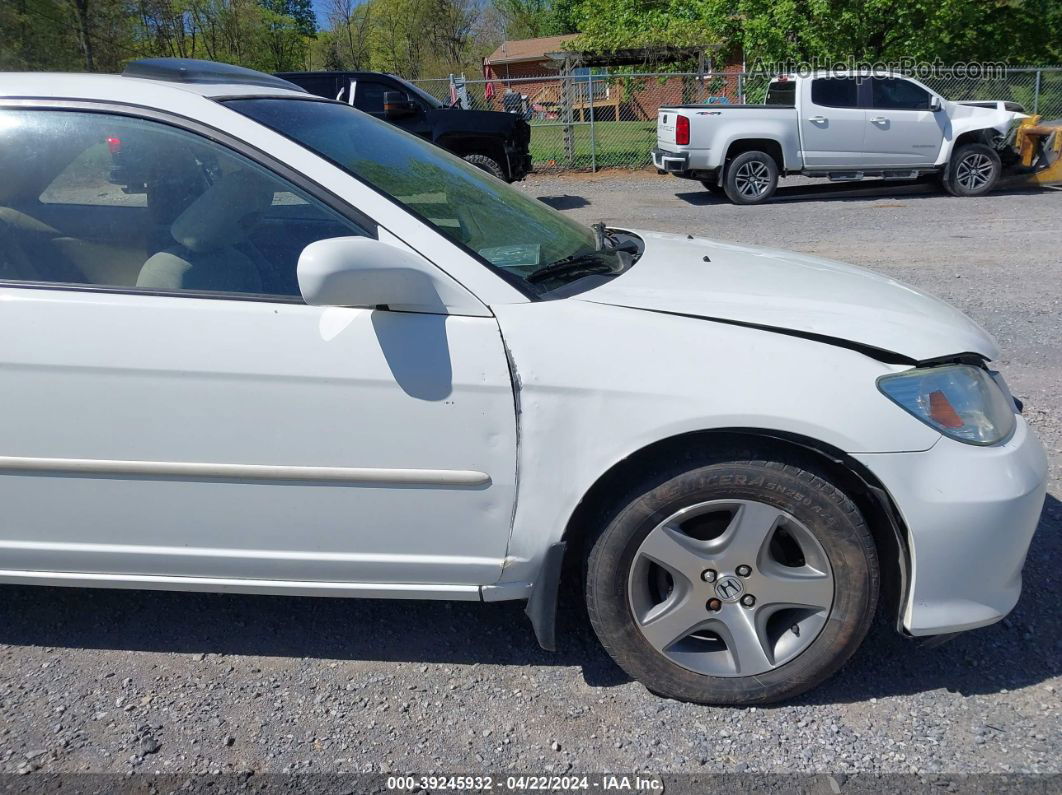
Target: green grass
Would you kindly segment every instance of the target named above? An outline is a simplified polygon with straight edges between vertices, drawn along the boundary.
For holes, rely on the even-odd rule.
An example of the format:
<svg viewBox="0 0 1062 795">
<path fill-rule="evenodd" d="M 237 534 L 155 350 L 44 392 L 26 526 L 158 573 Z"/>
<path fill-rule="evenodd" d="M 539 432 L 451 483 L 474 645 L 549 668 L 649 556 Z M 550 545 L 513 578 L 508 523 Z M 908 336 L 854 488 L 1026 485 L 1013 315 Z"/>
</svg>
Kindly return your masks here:
<svg viewBox="0 0 1062 795">
<path fill-rule="evenodd" d="M 656 140 L 656 121 L 613 122 L 606 121 L 594 123 L 593 136 L 596 167 L 642 167 L 650 162 L 649 153 Z M 531 152 L 533 161 L 536 167 L 548 168 L 552 167 L 587 168 L 592 167 L 590 124 L 573 125 L 574 157 L 571 163 L 567 162 L 564 143 L 564 126 L 553 123 L 532 123 Z"/>
</svg>

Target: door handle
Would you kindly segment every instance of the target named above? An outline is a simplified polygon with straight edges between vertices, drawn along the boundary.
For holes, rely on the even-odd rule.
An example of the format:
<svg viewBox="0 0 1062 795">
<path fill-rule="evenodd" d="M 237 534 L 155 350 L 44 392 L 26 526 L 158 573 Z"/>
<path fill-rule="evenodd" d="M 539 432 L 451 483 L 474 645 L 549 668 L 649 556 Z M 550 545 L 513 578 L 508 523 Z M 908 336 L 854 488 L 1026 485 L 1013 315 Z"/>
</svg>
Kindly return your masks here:
<svg viewBox="0 0 1062 795">
<path fill-rule="evenodd" d="M 813 116 L 806 119 L 810 122 L 815 123 L 819 123 L 826 122 L 827 118 L 818 114 L 817 116 Z"/>
<path fill-rule="evenodd" d="M 878 124 L 887 123 L 888 119 L 885 117 L 879 116 L 871 119 L 870 118 L 870 122 L 874 124 Z"/>
</svg>

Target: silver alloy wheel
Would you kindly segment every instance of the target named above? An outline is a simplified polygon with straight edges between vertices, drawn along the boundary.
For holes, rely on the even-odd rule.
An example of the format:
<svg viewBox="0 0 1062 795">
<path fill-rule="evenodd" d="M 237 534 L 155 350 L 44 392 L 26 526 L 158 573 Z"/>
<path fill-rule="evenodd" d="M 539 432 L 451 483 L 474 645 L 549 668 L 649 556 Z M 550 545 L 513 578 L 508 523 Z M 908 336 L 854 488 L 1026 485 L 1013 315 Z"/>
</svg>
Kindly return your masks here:
<svg viewBox="0 0 1062 795">
<path fill-rule="evenodd" d="M 991 158 L 981 152 L 972 152 L 961 159 L 956 168 L 956 182 L 969 191 L 975 191 L 983 187 L 992 178 L 995 168 Z"/>
<path fill-rule="evenodd" d="M 735 185 L 739 193 L 748 198 L 757 198 L 766 192 L 770 184 L 770 171 L 764 163 L 755 160 L 751 160 L 740 165 L 735 174 Z"/>
<path fill-rule="evenodd" d="M 694 672 L 714 676 L 751 676 L 765 673 L 793 659 L 813 642 L 825 625 L 834 600 L 834 583 L 828 555 L 810 530 L 787 512 L 760 502 L 745 500 L 714 500 L 689 506 L 668 517 L 648 534 L 636 552 L 628 577 L 628 599 L 633 616 L 646 641 L 671 661 Z"/>
</svg>

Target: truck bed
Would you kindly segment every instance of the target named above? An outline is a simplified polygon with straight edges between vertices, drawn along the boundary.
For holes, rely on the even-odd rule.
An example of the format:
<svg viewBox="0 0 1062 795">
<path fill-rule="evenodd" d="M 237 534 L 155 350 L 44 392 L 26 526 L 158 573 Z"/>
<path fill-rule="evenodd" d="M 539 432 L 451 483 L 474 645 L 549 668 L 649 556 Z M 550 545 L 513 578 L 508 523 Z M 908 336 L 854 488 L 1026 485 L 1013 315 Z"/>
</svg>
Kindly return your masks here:
<svg viewBox="0 0 1062 795">
<path fill-rule="evenodd" d="M 748 137 L 766 137 L 780 141 L 783 148 L 795 152 L 798 148 L 798 112 L 794 105 L 679 104 L 660 107 L 657 119 L 657 147 L 671 151 L 689 147 L 684 151 L 697 151 L 688 167 L 698 170 L 711 170 L 720 164 L 705 162 L 714 156 L 710 151 L 713 141 L 721 140 L 732 133 Z M 689 139 L 678 144 L 676 133 L 679 122 L 689 129 Z M 758 112 L 749 115 L 746 110 Z"/>
</svg>

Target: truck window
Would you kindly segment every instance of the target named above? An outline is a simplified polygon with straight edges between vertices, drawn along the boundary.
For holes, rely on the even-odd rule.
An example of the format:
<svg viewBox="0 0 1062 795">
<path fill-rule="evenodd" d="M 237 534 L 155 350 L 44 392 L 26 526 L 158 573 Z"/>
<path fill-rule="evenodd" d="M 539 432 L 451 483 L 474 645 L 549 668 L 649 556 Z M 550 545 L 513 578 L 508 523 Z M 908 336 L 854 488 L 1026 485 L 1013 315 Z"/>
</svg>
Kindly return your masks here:
<svg viewBox="0 0 1062 795">
<path fill-rule="evenodd" d="M 382 115 L 384 110 L 384 93 L 389 90 L 393 91 L 398 89 L 379 82 L 362 79 L 357 79 L 354 91 L 354 106 L 359 110 L 369 113 Z"/>
<path fill-rule="evenodd" d="M 930 94 L 924 89 L 914 83 L 900 78 L 884 77 L 873 77 L 872 82 L 872 102 L 874 108 L 891 109 L 928 110 L 930 106 Z"/>
<path fill-rule="evenodd" d="M 812 81 L 811 99 L 814 104 L 831 107 L 858 107 L 858 79 L 854 77 L 830 77 L 828 78 L 817 78 Z"/>
<path fill-rule="evenodd" d="M 796 83 L 793 81 L 774 81 L 769 85 L 765 101 L 765 104 L 770 105 L 795 106 L 795 102 L 796 96 L 795 91 Z"/>
</svg>

